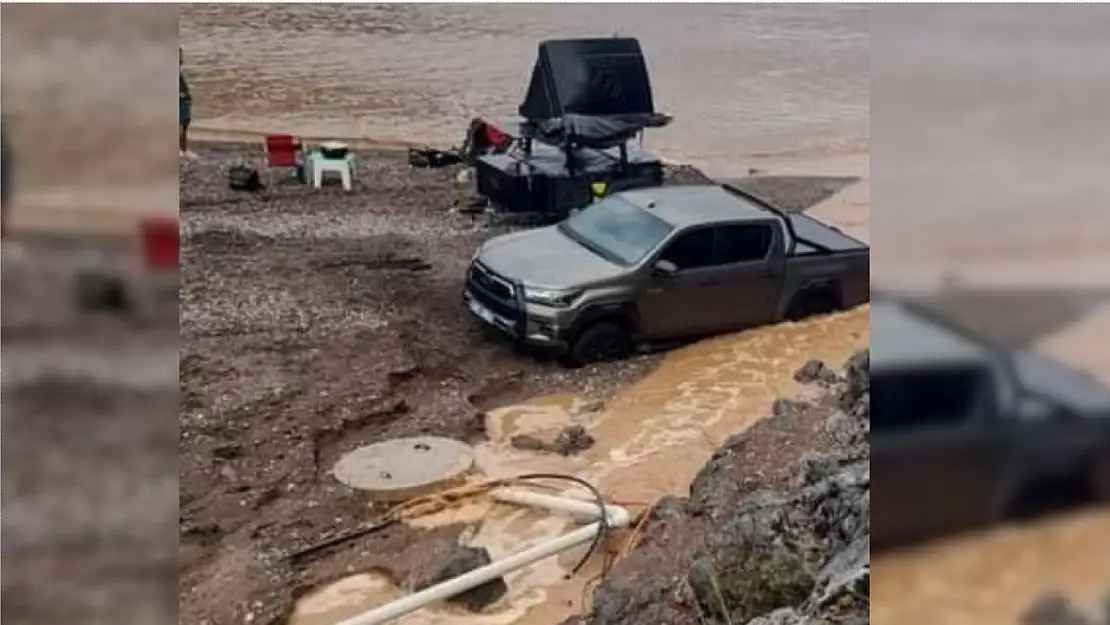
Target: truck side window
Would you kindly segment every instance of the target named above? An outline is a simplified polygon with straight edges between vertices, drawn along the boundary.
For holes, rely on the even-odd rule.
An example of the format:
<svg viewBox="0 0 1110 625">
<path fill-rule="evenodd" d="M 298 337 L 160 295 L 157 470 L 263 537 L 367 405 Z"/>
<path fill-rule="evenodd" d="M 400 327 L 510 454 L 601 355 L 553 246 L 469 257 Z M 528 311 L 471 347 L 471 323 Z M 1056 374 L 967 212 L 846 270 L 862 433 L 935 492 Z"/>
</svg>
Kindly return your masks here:
<svg viewBox="0 0 1110 625">
<path fill-rule="evenodd" d="M 709 228 L 704 228 L 683 234 L 670 243 L 659 259 L 672 262 L 680 270 L 687 270 L 708 267 L 714 265 L 713 250 L 713 243 L 714 237 L 713 230 Z"/>
<path fill-rule="evenodd" d="M 729 264 L 764 260 L 770 251 L 773 240 L 773 229 L 767 224 L 736 224 L 717 228 L 717 264 Z"/>
<path fill-rule="evenodd" d="M 891 373 L 878 374 L 871 388 L 872 415 L 871 420 L 872 431 L 878 434 L 904 433 L 919 429 L 942 427 L 956 427 L 971 418 L 980 406 L 980 401 L 988 383 L 979 372 L 953 368 L 952 369 L 923 372 Z"/>
</svg>

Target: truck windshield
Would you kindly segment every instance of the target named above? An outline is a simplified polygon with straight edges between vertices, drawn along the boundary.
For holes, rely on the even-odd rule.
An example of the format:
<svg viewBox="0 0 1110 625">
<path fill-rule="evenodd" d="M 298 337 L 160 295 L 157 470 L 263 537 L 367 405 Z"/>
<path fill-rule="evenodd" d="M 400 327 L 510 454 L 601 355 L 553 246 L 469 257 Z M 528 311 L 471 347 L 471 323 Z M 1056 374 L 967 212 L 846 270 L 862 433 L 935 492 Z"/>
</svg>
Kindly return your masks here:
<svg viewBox="0 0 1110 625">
<path fill-rule="evenodd" d="M 673 227 L 658 217 L 618 196 L 609 196 L 572 215 L 558 226 L 562 233 L 599 255 L 613 262 L 626 266 L 632 266 L 639 262 L 669 235 Z"/>
</svg>

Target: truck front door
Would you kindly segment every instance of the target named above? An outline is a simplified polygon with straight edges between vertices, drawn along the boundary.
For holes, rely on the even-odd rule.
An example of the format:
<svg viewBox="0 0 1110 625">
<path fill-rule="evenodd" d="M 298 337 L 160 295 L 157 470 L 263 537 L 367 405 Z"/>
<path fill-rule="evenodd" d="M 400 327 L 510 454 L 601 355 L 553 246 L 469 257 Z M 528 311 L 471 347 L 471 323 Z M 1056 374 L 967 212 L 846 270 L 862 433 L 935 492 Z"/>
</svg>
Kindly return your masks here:
<svg viewBox="0 0 1110 625">
<path fill-rule="evenodd" d="M 991 387 L 980 374 L 955 369 L 908 373 L 872 372 L 876 377 L 871 385 L 872 495 L 872 537 L 878 546 L 893 545 L 970 529 L 998 520 L 1003 512 L 1007 473 L 1006 434 L 999 429 L 999 420 L 985 406 L 982 395 Z"/>
<path fill-rule="evenodd" d="M 714 250 L 714 232 L 712 228 L 703 227 L 682 233 L 666 245 L 655 261 L 667 261 L 674 265 L 676 272 L 669 275 L 655 271 L 648 278 L 638 303 L 640 333 L 646 338 L 658 339 L 688 337 L 713 332 L 719 324 L 721 304 L 720 299 L 720 268 L 715 265 Z"/>
</svg>

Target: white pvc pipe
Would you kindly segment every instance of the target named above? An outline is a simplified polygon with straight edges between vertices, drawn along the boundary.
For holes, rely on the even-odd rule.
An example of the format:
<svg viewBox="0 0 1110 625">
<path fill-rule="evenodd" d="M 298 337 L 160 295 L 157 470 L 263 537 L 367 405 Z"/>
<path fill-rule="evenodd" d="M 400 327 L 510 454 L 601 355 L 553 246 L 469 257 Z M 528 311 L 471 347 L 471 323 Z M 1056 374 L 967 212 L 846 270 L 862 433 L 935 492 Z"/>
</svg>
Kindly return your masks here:
<svg viewBox="0 0 1110 625">
<path fill-rule="evenodd" d="M 491 492 L 492 498 L 498 501 L 536 508 L 541 508 L 549 511 L 567 514 L 581 520 L 592 521 L 598 521 L 600 506 L 595 502 L 545 494 L 529 490 L 513 488 L 502 488 Z M 606 505 L 604 507 L 607 519 L 612 526 L 612 519 L 622 514 L 628 514 L 627 510 L 616 506 Z"/>
<path fill-rule="evenodd" d="M 596 522 L 464 574 L 345 620 L 337 625 L 381 625 L 433 603 L 444 600 L 477 587 L 522 568 L 593 540 L 605 527 L 614 528 L 624 527 L 631 522 L 631 515 L 624 507 L 606 506 L 607 524 Z M 499 500 L 571 512 L 573 514 L 588 515 L 587 509 L 592 508 L 593 519 L 598 517 L 598 505 L 581 500 L 564 498 L 503 488 L 495 495 Z"/>
</svg>

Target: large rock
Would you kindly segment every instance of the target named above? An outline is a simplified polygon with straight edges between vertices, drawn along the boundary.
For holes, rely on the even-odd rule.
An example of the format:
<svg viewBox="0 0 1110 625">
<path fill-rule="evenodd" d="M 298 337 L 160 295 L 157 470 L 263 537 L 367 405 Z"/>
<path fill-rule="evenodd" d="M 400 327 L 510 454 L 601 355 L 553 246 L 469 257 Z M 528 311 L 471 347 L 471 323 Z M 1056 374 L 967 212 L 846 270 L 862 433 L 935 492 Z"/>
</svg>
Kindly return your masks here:
<svg viewBox="0 0 1110 625">
<path fill-rule="evenodd" d="M 442 567 L 428 572 L 424 577 L 415 584 L 414 591 L 419 591 L 457 577 L 491 563 L 492 559 L 488 551 L 484 548 L 460 546 L 444 563 Z M 505 595 L 508 589 L 506 582 L 501 578 L 497 578 L 470 590 L 451 597 L 448 601 L 464 606 L 472 612 L 477 612 L 498 600 Z"/>
<path fill-rule="evenodd" d="M 1101 614 L 1089 615 L 1072 603 L 1069 599 L 1062 595 L 1053 593 L 1040 598 L 1022 615 L 1020 625 L 1110 625 L 1110 592 L 1102 602 Z"/>
</svg>

